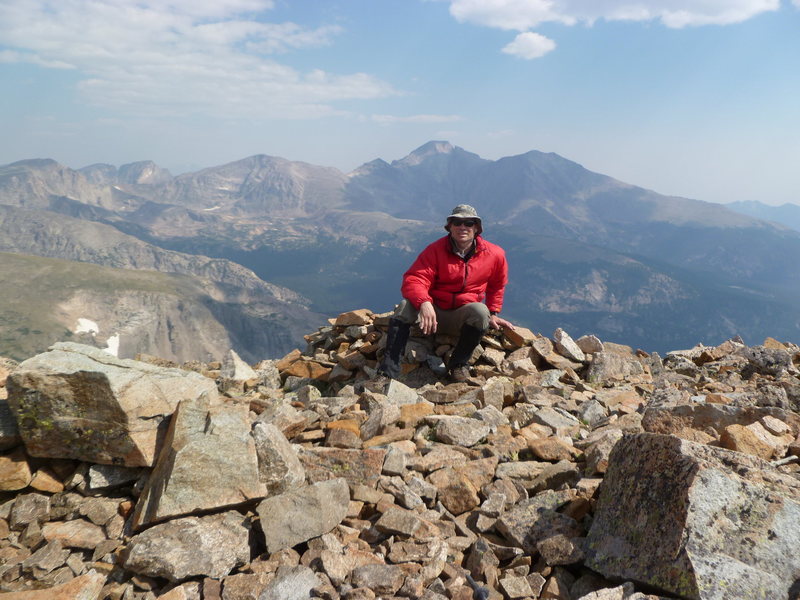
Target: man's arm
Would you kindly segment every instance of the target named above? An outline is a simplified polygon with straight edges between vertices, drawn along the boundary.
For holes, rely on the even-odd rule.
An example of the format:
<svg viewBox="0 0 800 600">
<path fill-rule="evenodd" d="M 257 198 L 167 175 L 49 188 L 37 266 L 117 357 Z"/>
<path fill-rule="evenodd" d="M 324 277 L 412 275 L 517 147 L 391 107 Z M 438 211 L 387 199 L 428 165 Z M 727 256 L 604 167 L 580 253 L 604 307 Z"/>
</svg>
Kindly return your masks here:
<svg viewBox="0 0 800 600">
<path fill-rule="evenodd" d="M 425 335 L 435 333 L 438 325 L 430 291 L 436 276 L 436 266 L 433 249 L 429 245 L 417 258 L 410 268 L 404 273 L 401 289 L 402 295 L 419 311 L 418 320 L 420 328 Z"/>
<path fill-rule="evenodd" d="M 401 294 L 405 298 L 413 305 L 415 309 L 420 310 L 422 306 L 425 302 L 432 303 L 432 298 L 430 294 L 430 290 L 435 280 L 436 270 L 436 266 L 430 248 L 426 248 L 416 259 L 409 269 L 404 273 L 401 288 Z"/>
</svg>

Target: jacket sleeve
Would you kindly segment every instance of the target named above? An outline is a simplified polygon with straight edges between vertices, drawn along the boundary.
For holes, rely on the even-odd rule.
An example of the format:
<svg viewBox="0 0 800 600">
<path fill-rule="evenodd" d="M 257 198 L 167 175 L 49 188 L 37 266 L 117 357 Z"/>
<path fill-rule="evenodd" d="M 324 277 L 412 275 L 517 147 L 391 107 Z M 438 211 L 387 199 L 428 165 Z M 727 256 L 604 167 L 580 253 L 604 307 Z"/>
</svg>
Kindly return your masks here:
<svg viewBox="0 0 800 600">
<path fill-rule="evenodd" d="M 504 251 L 500 249 L 492 272 L 487 283 L 485 302 L 490 311 L 498 313 L 501 312 L 503 303 L 505 287 L 508 280 L 508 267 Z"/>
<path fill-rule="evenodd" d="M 436 278 L 436 268 L 435 253 L 432 247 L 430 246 L 423 250 L 412 265 L 404 274 L 401 289 L 402 296 L 410 302 L 418 310 L 423 302 L 433 302 L 430 292 Z"/>
</svg>

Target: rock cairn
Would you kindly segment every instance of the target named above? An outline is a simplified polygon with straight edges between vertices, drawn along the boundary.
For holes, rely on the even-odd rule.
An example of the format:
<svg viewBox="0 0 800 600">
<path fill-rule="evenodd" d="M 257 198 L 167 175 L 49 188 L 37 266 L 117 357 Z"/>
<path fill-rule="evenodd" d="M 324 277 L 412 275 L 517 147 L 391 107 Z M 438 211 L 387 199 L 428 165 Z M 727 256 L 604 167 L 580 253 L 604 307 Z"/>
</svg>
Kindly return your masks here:
<svg viewBox="0 0 800 600">
<path fill-rule="evenodd" d="M 800 379 L 798 347 L 771 340 L 750 348 L 738 339 L 657 356 L 587 336 L 574 340 L 560 329 L 550 338 L 527 331 L 489 332 L 473 356 L 473 377 L 467 383 L 449 384 L 439 379 L 453 339 L 413 335 L 404 358 L 403 377 L 378 390 L 373 379 L 389 316 L 359 310 L 345 313 L 307 338 L 308 348 L 250 367 L 232 353 L 223 364 L 171 364 L 153 357 L 121 360 L 84 345 L 62 343 L 20 364 L 0 360 L 0 550 L 0 600 L 275 600 L 474 599 L 491 600 L 792 599 L 800 593 Z"/>
</svg>

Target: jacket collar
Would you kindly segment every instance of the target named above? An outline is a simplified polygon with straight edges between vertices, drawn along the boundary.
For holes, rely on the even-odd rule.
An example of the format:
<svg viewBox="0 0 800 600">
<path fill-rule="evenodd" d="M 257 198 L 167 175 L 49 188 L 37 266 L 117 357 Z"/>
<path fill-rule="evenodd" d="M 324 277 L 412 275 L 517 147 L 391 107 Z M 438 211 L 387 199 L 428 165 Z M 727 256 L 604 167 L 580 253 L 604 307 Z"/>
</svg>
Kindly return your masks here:
<svg viewBox="0 0 800 600">
<path fill-rule="evenodd" d="M 472 249 L 467 252 L 466 256 L 470 257 L 484 250 L 484 245 L 479 233 L 474 238 Z M 448 234 L 445 239 L 448 248 L 454 254 L 458 255 L 456 246 L 451 236 Z"/>
</svg>

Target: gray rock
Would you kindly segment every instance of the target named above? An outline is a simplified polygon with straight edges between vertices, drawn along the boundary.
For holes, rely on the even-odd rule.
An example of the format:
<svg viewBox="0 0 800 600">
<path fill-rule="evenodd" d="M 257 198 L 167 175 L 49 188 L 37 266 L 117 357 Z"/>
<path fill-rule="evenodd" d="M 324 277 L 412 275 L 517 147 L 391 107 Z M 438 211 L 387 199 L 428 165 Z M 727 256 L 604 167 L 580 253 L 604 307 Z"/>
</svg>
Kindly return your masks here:
<svg viewBox="0 0 800 600">
<path fill-rule="evenodd" d="M 572 496 L 569 491 L 558 491 L 547 490 L 528 500 L 522 501 L 506 512 L 499 518 L 496 524 L 496 528 L 509 542 L 529 553 L 537 552 L 536 544 L 541 540 L 556 535 L 561 534 L 571 538 L 581 535 L 581 529 L 574 519 L 556 511 L 571 500 Z"/>
<path fill-rule="evenodd" d="M 405 483 L 401 477 L 391 477 L 381 483 L 381 487 L 388 493 L 392 495 L 400 506 L 409 509 L 413 509 L 424 506 L 423 499 Z"/>
<path fill-rule="evenodd" d="M 583 362 L 586 358 L 584 353 L 574 340 L 570 337 L 568 333 L 561 328 L 557 328 L 553 335 L 554 346 L 556 351 L 562 356 L 570 360 L 577 362 Z"/>
<path fill-rule="evenodd" d="M 611 452 L 616 444 L 623 436 L 622 430 L 614 429 L 610 429 L 601 435 L 585 449 L 586 465 L 585 474 L 589 476 L 599 473 L 605 473 L 607 469 L 609 459 Z"/>
<path fill-rule="evenodd" d="M 604 351 L 604 346 L 601 340 L 594 335 L 584 335 L 577 339 L 576 343 L 581 350 L 586 354 L 592 354 Z"/>
<path fill-rule="evenodd" d="M 533 422 L 550 427 L 555 431 L 564 428 L 568 429 L 580 427 L 580 422 L 573 416 L 569 414 L 551 407 L 544 407 L 532 413 L 531 417 Z"/>
<path fill-rule="evenodd" d="M 509 418 L 493 405 L 489 405 L 475 412 L 473 417 L 483 422 L 490 427 L 491 431 L 496 431 L 498 427 L 510 425 Z"/>
<path fill-rule="evenodd" d="M 613 450 L 588 539 L 587 566 L 610 578 L 634 581 L 652 586 L 683 598 L 709 600 L 736 598 L 761 599 L 786 598 L 791 589 L 795 592 L 800 571 L 800 554 L 794 551 L 800 544 L 800 480 L 781 473 L 756 457 L 687 441 L 671 436 L 643 433 L 623 438 Z"/>
<path fill-rule="evenodd" d="M 642 427 L 648 432 L 665 434 L 678 433 L 684 428 L 698 429 L 718 437 L 729 425 L 749 425 L 758 421 L 767 416 L 774 417 L 787 424 L 796 435 L 800 430 L 800 415 L 777 407 L 743 407 L 711 403 L 686 403 L 682 404 L 663 403 L 655 406 L 648 404 L 642 419 Z"/>
<path fill-rule="evenodd" d="M 276 576 L 261 593 L 257 600 L 307 600 L 313 597 L 312 590 L 322 582 L 310 568 L 303 566 L 295 566 L 293 567 L 282 567 L 278 569 Z"/>
<path fill-rule="evenodd" d="M 136 506 L 133 521 L 135 527 L 194 512 L 234 506 L 266 495 L 266 487 L 260 482 L 255 444 L 250 434 L 250 422 L 247 404 L 211 403 L 205 399 L 181 402 L 175 413 L 156 465 Z"/>
<path fill-rule="evenodd" d="M 257 379 L 258 375 L 249 365 L 242 360 L 234 350 L 230 349 L 226 355 L 219 375 L 223 378 L 239 382 Z"/>
<path fill-rule="evenodd" d="M 499 584 L 506 597 L 512 600 L 520 599 L 528 597 L 533 597 L 534 593 L 528 581 L 525 577 L 512 576 L 508 576 L 499 580 Z"/>
<path fill-rule="evenodd" d="M 280 430 L 273 425 L 265 423 L 256 423 L 252 430 L 258 461 L 258 471 L 260 480 L 266 487 L 267 495 L 277 495 L 305 483 L 305 470 L 295 450 Z"/>
<path fill-rule="evenodd" d="M 89 468 L 88 475 L 88 484 L 89 490 L 94 491 L 107 490 L 135 483 L 141 476 L 143 472 L 141 468 L 136 468 L 108 465 L 93 465 Z"/>
<path fill-rule="evenodd" d="M 507 378 L 491 377 L 480 389 L 479 394 L 479 398 L 483 407 L 486 408 L 493 407 L 498 411 L 502 411 L 505 401 L 507 385 L 513 390 L 513 381 Z"/>
<path fill-rule="evenodd" d="M 88 550 L 92 550 L 107 539 L 105 534 L 103 528 L 82 519 L 76 519 L 71 521 L 61 522 L 52 522 L 45 523 L 42 527 L 42 534 L 45 540 L 49 541 L 58 540 L 64 547 Z"/>
<path fill-rule="evenodd" d="M 95 524 L 101 526 L 105 525 L 118 514 L 120 502 L 118 499 L 94 498 L 90 498 L 80 504 L 79 513 Z"/>
<path fill-rule="evenodd" d="M 198 576 L 204 576 L 218 579 L 227 575 L 236 567 L 250 561 L 249 531 L 245 524 L 245 518 L 237 512 L 230 511 L 225 513 L 203 517 L 187 517 L 156 525 L 133 537 L 123 553 L 123 566 L 130 571 L 152 577 L 161 577 L 176 582 Z"/>
<path fill-rule="evenodd" d="M 276 360 L 263 360 L 256 365 L 255 369 L 256 373 L 260 380 L 261 384 L 270 389 L 281 389 L 282 386 L 281 381 L 280 374 L 276 366 Z"/>
<path fill-rule="evenodd" d="M 762 346 L 757 346 L 753 347 L 745 347 L 738 352 L 749 361 L 748 365 L 743 371 L 743 376 L 748 377 L 754 373 L 766 375 L 778 376 L 792 366 L 792 356 L 789 352 L 785 350 L 769 348 Z"/>
<path fill-rule="evenodd" d="M 298 544 L 328 532 L 341 522 L 347 514 L 350 498 L 348 485 L 345 479 L 339 478 L 321 482 L 265 499 L 257 507 L 261 529 L 264 535 L 267 551 L 273 553 L 286 548 L 290 548 Z"/>
<path fill-rule="evenodd" d="M 384 512 L 375 524 L 376 529 L 382 532 L 393 534 L 397 534 L 409 537 L 413 535 L 419 528 L 422 524 L 422 520 L 418 514 L 412 511 L 405 510 L 398 507 L 391 507 Z"/>
<path fill-rule="evenodd" d="M 387 401 L 396 405 L 415 404 L 421 400 L 417 392 L 399 381 L 392 379 L 385 388 L 384 393 L 387 397 Z"/>
<path fill-rule="evenodd" d="M 58 568 L 64 565 L 66 560 L 70 553 L 69 550 L 63 548 L 62 544 L 58 540 L 54 540 L 42 547 L 22 562 L 22 571 L 31 573 L 33 577 L 38 579 Z"/>
<path fill-rule="evenodd" d="M 435 431 L 437 439 L 441 442 L 452 445 L 470 447 L 476 444 L 485 438 L 490 432 L 490 428 L 487 424 L 480 420 L 471 418 L 454 416 L 440 416 L 435 418 L 436 422 Z"/>
<path fill-rule="evenodd" d="M 551 566 L 558 565 L 567 565 L 581 562 L 584 558 L 583 546 L 582 542 L 586 538 L 571 538 L 558 534 L 539 541 L 536 545 L 538 552 L 547 565 Z"/>
<path fill-rule="evenodd" d="M 28 525 L 34 522 L 40 524 L 49 520 L 50 516 L 50 497 L 36 493 L 17 495 L 10 512 L 9 525 L 12 530 L 22 530 Z"/>
<path fill-rule="evenodd" d="M 288 439 L 299 433 L 306 427 L 308 421 L 303 414 L 284 400 L 279 400 L 265 410 L 257 417 L 256 422 L 270 424 L 276 426 Z"/>
<path fill-rule="evenodd" d="M 371 565 L 365 565 L 355 568 L 352 574 L 352 583 L 357 587 L 362 587 L 370 589 L 380 596 L 392 596 L 398 591 L 403 584 L 404 580 L 404 573 L 400 566 L 396 565 L 389 565 L 373 564 Z"/>
<path fill-rule="evenodd" d="M 534 478 L 530 484 L 525 486 L 532 492 L 535 493 L 549 489 L 555 490 L 564 487 L 573 487 L 581 477 L 575 464 L 567 460 L 562 460 L 554 464 L 547 464 L 538 475 Z"/>
<path fill-rule="evenodd" d="M 99 349 L 74 343 L 57 343 L 47 352 L 24 361 L 8 377 L 9 405 L 17 420 L 21 436 L 30 455 L 39 457 L 72 458 L 98 463 L 131 466 L 152 466 L 169 417 L 181 401 L 206 396 L 213 402 L 219 397 L 213 381 L 197 373 L 171 368 L 162 368 L 147 363 L 117 358 Z"/>
<path fill-rule="evenodd" d="M 583 403 L 579 408 L 579 413 L 580 419 L 591 427 L 595 426 L 608 416 L 608 410 L 604 405 L 595 399 L 591 399 Z"/>
<path fill-rule="evenodd" d="M 645 371 L 644 367 L 640 360 L 633 356 L 625 356 L 615 352 L 602 351 L 594 354 L 585 376 L 586 381 L 593 383 L 602 383 L 614 380 L 623 380 L 629 377 L 645 375 Z"/>
<path fill-rule="evenodd" d="M 387 452 L 382 469 L 382 473 L 388 475 L 403 475 L 407 469 L 407 454 L 396 447 L 390 447 Z"/>
<path fill-rule="evenodd" d="M 577 600 L 630 600 L 635 593 L 635 589 L 633 583 L 627 582 L 624 584 L 614 588 L 606 588 L 595 591 L 582 596 Z"/>
<path fill-rule="evenodd" d="M 544 388 L 560 388 L 564 387 L 560 380 L 566 373 L 566 371 L 559 369 L 551 369 L 540 372 L 539 385 Z"/>
</svg>

